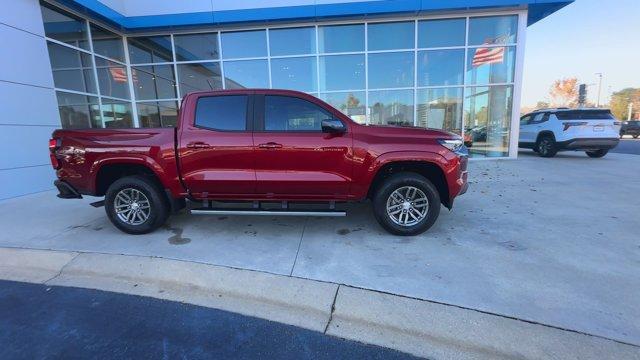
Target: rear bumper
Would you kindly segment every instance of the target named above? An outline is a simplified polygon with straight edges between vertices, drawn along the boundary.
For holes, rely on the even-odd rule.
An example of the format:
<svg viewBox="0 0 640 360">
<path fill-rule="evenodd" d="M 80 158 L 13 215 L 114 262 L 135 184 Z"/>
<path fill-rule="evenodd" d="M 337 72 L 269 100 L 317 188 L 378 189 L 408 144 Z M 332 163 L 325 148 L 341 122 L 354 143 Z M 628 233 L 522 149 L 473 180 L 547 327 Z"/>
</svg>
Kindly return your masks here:
<svg viewBox="0 0 640 360">
<path fill-rule="evenodd" d="M 616 137 L 617 138 L 587 138 L 573 139 L 557 143 L 560 149 L 577 150 L 605 149 L 611 149 L 617 146 L 620 140 Z"/>
<path fill-rule="evenodd" d="M 82 195 L 70 184 L 62 180 L 55 180 L 54 183 L 59 192 L 58 197 L 65 199 L 81 199 Z"/>
</svg>

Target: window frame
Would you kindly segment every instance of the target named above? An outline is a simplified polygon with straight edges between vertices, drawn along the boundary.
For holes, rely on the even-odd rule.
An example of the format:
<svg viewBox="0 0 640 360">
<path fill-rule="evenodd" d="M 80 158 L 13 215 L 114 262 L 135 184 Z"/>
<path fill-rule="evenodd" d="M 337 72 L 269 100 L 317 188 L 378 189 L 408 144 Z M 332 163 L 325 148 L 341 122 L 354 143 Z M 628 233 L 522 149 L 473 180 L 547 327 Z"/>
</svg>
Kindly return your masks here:
<svg viewBox="0 0 640 360">
<path fill-rule="evenodd" d="M 253 99 L 253 95 L 249 93 L 238 93 L 236 94 L 203 94 L 199 96 L 195 99 L 195 104 L 193 113 L 192 126 L 195 128 L 211 131 L 219 132 L 240 133 L 253 133 L 253 119 L 254 111 L 252 111 L 254 104 Z M 245 116 L 245 129 L 241 130 L 237 130 L 219 129 L 211 127 L 204 126 L 197 123 L 197 114 L 198 104 L 200 100 L 204 98 L 221 97 L 229 97 L 231 96 L 243 96 L 247 97 L 247 100 Z M 180 117 L 178 114 L 178 124 L 180 121 Z"/>
<path fill-rule="evenodd" d="M 332 117 L 329 119 L 340 121 L 346 129 L 345 134 L 349 132 L 349 127 L 344 120 L 325 107 L 315 102 L 293 94 L 269 93 L 254 94 L 254 123 L 253 132 L 260 133 L 294 134 L 326 134 L 322 129 L 318 130 L 295 130 L 291 131 L 287 130 L 265 130 L 266 106 L 266 97 L 271 96 L 286 97 L 301 100 L 313 105 L 319 108 Z"/>
</svg>

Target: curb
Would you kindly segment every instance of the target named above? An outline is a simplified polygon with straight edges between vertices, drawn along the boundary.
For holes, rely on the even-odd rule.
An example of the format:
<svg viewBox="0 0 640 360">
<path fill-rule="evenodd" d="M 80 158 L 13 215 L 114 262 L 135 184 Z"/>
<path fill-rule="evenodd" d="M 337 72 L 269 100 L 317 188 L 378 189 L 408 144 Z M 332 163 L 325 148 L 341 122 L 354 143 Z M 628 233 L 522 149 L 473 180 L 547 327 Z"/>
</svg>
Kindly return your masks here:
<svg viewBox="0 0 640 360">
<path fill-rule="evenodd" d="M 539 359 L 640 359 L 640 347 L 598 337 L 448 305 L 313 280 L 176 260 L 138 256 L 0 248 L 0 279 L 41 283 L 49 285 L 80 287 L 151 297 L 220 309 L 296 326 L 347 339 L 374 344 L 433 359 L 494 359 L 498 358 Z"/>
</svg>

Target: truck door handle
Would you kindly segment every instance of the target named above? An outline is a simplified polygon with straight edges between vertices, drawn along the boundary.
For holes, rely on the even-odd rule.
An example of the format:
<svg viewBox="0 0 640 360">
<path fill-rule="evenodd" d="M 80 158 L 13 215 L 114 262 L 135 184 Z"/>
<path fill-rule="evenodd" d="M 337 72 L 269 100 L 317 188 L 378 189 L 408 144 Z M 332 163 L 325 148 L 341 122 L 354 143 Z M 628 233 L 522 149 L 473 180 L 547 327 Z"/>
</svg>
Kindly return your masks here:
<svg viewBox="0 0 640 360">
<path fill-rule="evenodd" d="M 202 142 L 191 142 L 191 143 L 186 144 L 187 148 L 196 149 L 202 149 L 209 148 L 210 146 L 209 144 Z"/>
<path fill-rule="evenodd" d="M 259 144 L 258 146 L 259 148 L 270 149 L 282 148 L 283 147 L 282 144 L 277 143 L 273 142 L 269 142 L 267 143 Z"/>
</svg>

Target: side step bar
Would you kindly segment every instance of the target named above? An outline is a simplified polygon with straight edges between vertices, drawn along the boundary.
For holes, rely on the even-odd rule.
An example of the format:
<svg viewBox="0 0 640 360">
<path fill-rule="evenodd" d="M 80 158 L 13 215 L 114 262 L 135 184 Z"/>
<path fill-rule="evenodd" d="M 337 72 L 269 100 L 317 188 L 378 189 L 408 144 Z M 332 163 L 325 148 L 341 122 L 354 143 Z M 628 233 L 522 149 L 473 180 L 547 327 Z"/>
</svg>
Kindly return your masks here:
<svg viewBox="0 0 640 360">
<path fill-rule="evenodd" d="M 200 215 L 240 215 L 263 216 L 313 216 L 336 217 L 341 217 L 346 216 L 346 211 L 326 210 L 276 210 L 278 209 L 270 210 L 259 210 L 237 209 L 226 209 L 204 208 L 190 209 L 191 214 Z"/>
</svg>

